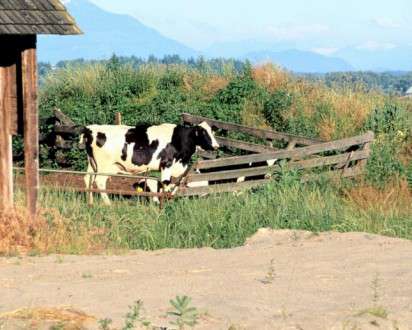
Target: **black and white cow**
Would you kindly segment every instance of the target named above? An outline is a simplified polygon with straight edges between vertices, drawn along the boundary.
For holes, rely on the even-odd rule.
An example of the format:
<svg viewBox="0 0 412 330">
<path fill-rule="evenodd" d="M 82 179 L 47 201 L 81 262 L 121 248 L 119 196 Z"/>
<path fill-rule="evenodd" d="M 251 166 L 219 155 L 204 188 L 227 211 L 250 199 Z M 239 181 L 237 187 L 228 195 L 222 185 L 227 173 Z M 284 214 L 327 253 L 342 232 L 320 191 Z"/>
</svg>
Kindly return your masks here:
<svg viewBox="0 0 412 330">
<path fill-rule="evenodd" d="M 152 125 L 140 124 L 135 127 L 119 125 L 90 125 L 82 129 L 81 142 L 85 144 L 88 157 L 88 173 L 84 178 L 87 189 L 91 188 L 94 182 L 100 190 L 106 190 L 107 175 L 94 175 L 93 173 L 115 174 L 124 173 L 140 174 L 150 171 L 161 171 L 161 181 L 167 192 L 175 187 L 171 183 L 172 178 L 176 178 L 182 175 L 187 169 L 192 156 L 198 147 L 204 150 L 214 150 L 219 147 L 210 126 L 205 122 L 195 126 L 189 126 L 170 124 Z M 100 193 L 105 204 L 109 205 L 110 201 L 106 193 Z M 93 203 L 93 194 L 88 194 L 89 205 Z"/>
</svg>

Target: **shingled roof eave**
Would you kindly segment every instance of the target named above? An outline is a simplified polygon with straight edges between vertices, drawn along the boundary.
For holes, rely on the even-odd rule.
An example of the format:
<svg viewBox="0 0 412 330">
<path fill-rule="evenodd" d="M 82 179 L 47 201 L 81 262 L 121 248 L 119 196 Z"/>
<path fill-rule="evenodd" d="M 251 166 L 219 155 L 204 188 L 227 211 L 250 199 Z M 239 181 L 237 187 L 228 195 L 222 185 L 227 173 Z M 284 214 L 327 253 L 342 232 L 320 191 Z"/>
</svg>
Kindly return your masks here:
<svg viewBox="0 0 412 330">
<path fill-rule="evenodd" d="M 75 20 L 68 12 L 64 5 L 58 0 L 42 0 L 37 2 L 7 2 L 8 6 L 0 6 L 0 34 L 8 35 L 39 34 L 62 35 L 79 35 L 83 33 L 77 25 Z"/>
</svg>

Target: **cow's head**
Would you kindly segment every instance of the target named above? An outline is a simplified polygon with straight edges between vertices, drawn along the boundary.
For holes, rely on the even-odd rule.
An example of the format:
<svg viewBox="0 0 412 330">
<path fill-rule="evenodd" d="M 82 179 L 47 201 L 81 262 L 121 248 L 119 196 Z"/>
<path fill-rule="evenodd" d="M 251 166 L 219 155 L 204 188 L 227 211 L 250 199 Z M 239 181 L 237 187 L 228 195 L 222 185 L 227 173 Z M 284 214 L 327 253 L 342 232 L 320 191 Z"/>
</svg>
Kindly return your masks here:
<svg viewBox="0 0 412 330">
<path fill-rule="evenodd" d="M 215 138 L 211 128 L 207 122 L 202 122 L 202 123 L 194 127 L 196 139 L 196 145 L 203 149 L 203 150 L 210 151 L 215 150 L 220 147 L 219 146 L 219 145 Z"/>
</svg>

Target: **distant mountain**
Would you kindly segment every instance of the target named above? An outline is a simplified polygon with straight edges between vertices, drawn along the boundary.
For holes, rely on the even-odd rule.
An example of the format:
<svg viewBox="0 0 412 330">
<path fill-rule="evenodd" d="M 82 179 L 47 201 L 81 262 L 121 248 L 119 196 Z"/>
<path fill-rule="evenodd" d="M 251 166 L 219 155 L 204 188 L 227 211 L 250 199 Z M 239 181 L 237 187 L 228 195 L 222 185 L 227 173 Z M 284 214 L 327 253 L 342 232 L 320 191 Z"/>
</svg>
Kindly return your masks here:
<svg viewBox="0 0 412 330">
<path fill-rule="evenodd" d="M 280 51 L 290 49 L 294 49 L 296 46 L 296 44 L 289 42 L 276 42 L 276 43 L 258 40 L 256 39 L 248 39 L 244 40 L 219 42 L 214 43 L 203 51 L 203 54 L 208 57 L 226 57 L 237 58 L 246 54 L 254 52 L 258 52 L 263 50 Z"/>
<path fill-rule="evenodd" d="M 336 53 L 334 55 L 344 59 L 352 64 L 356 69 L 360 70 L 383 71 L 412 71 L 412 46 L 404 46 L 402 47 L 396 47 L 384 49 L 380 49 L 352 47 L 345 48 L 340 50 Z"/>
<path fill-rule="evenodd" d="M 151 55 L 161 58 L 166 55 L 178 55 L 183 58 L 196 57 L 202 54 L 207 57 L 229 57 L 239 59 L 248 59 L 255 63 L 270 61 L 292 71 L 300 73 L 320 73 L 342 71 L 364 70 L 379 71 L 412 71 L 412 46 L 394 47 L 396 46 L 366 43 L 364 47 L 354 46 L 341 49 L 331 56 L 326 56 L 309 51 L 297 50 L 298 44 L 286 41 L 275 43 L 254 39 L 220 43 L 216 43 L 200 53 L 177 41 L 163 35 L 154 29 L 147 27 L 138 20 L 130 16 L 117 14 L 105 11 L 87 0 L 70 0 L 66 5 L 70 13 L 74 16 L 84 35 L 76 36 L 39 36 L 39 61 L 55 63 L 61 60 L 67 60 L 80 58 L 89 59 L 99 59 L 108 58 L 113 54 L 121 56 L 134 56 L 146 58 Z"/>
<path fill-rule="evenodd" d="M 80 58 L 91 59 L 97 59 L 108 58 L 114 53 L 120 56 L 129 56 L 134 55 L 140 57 L 147 57 L 152 54 L 158 57 L 177 54 L 184 58 L 198 56 L 197 52 L 178 42 L 162 35 L 157 31 L 146 26 L 131 16 L 115 14 L 110 12 L 107 12 L 86 0 L 72 0 L 66 4 L 69 11 L 76 21 L 84 33 L 84 35 L 76 36 L 39 36 L 39 60 L 55 63 L 56 61 Z"/>
<path fill-rule="evenodd" d="M 353 67 L 345 61 L 340 58 L 326 56 L 307 51 L 293 50 L 286 50 L 284 51 L 265 51 L 253 52 L 245 55 L 244 58 L 248 59 L 253 63 L 267 62 L 269 61 L 294 72 L 303 73 L 323 73 L 330 72 L 349 71 L 353 70 Z"/>
</svg>

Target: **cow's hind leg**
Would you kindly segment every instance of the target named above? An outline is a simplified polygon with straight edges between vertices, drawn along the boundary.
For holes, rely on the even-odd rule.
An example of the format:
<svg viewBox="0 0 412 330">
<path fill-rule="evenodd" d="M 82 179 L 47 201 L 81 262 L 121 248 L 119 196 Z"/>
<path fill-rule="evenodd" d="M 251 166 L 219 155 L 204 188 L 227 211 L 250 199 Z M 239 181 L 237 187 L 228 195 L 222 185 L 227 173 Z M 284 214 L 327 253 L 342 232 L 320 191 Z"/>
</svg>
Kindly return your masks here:
<svg viewBox="0 0 412 330">
<path fill-rule="evenodd" d="M 86 189 L 92 189 L 94 181 L 95 181 L 96 175 L 92 174 L 94 173 L 94 171 L 91 165 L 89 163 L 87 170 L 88 174 L 85 175 L 84 178 L 85 185 Z M 87 199 L 88 205 L 93 205 L 93 193 L 91 192 L 86 192 Z"/>
</svg>

